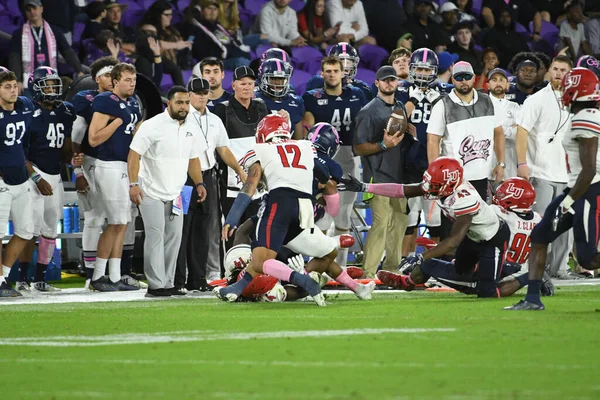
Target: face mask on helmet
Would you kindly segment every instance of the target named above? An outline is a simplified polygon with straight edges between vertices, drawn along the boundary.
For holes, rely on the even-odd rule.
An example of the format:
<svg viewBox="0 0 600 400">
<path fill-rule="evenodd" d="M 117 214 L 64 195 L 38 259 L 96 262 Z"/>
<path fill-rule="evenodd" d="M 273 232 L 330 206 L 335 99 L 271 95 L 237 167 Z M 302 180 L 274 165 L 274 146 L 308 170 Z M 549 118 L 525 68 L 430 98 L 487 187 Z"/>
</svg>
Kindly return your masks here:
<svg viewBox="0 0 600 400">
<path fill-rule="evenodd" d="M 46 101 L 50 102 L 59 100 L 62 96 L 62 82 L 58 76 L 59 75 L 49 75 L 43 78 L 34 80 L 32 85 L 33 95 L 34 99 L 38 101 Z"/>
<path fill-rule="evenodd" d="M 413 83 L 416 87 L 424 88 L 428 87 L 430 84 L 434 82 L 437 77 L 437 66 L 433 66 L 429 64 L 423 63 L 411 63 L 409 67 L 409 81 Z"/>
<path fill-rule="evenodd" d="M 279 73 L 264 73 L 261 78 L 260 89 L 263 92 L 269 95 L 279 98 L 284 97 L 289 91 L 289 80 L 290 78 L 288 74 L 284 72 Z"/>
<path fill-rule="evenodd" d="M 357 73 L 358 63 L 358 59 L 357 59 L 353 57 L 341 55 L 339 58 L 342 64 L 344 72 L 344 76 L 349 79 L 354 79 Z"/>
</svg>

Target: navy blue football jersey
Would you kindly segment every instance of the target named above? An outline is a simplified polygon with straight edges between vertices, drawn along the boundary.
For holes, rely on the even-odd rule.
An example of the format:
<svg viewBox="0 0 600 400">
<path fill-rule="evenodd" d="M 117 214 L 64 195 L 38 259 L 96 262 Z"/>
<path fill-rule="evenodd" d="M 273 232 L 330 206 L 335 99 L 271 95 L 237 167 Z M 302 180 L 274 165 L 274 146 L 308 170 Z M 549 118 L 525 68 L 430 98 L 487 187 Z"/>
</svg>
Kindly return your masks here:
<svg viewBox="0 0 600 400">
<path fill-rule="evenodd" d="M 349 84 L 361 90 L 367 102 L 368 103 L 374 96 L 370 86 L 362 80 L 356 79 L 351 79 Z M 305 90 L 308 91 L 316 89 L 320 89 L 324 87 L 324 81 L 322 75 L 315 75 L 310 78 L 308 82 Z"/>
<path fill-rule="evenodd" d="M 534 87 L 533 93 L 529 94 L 522 91 L 517 88 L 516 82 L 512 82 L 509 84 L 509 88 L 505 96 L 505 100 L 510 100 L 515 102 L 521 106 L 527 98 L 532 94 L 538 92 L 539 88 Z"/>
<path fill-rule="evenodd" d="M 305 107 L 302 98 L 294 94 L 287 93 L 282 99 L 274 100 L 259 90 L 255 92 L 255 97 L 262 99 L 270 111 L 277 111 L 282 109 L 287 111 L 290 115 L 292 134 L 297 123 L 301 122 L 305 111 Z"/>
<path fill-rule="evenodd" d="M 0 108 L 0 172 L 5 183 L 9 185 L 18 185 L 27 181 L 28 177 L 26 166 L 26 162 L 25 149 L 28 145 L 29 135 L 29 129 L 35 106 L 29 98 L 20 95 L 15 104 L 14 110 L 7 111 Z"/>
<path fill-rule="evenodd" d="M 74 106 L 70 103 L 66 102 L 59 102 L 51 109 L 43 108 L 42 106 L 36 105 L 29 131 L 29 149 L 26 151 L 28 160 L 42 171 L 48 174 L 55 175 L 60 174 L 61 169 L 62 149 L 65 144 L 65 141 L 71 137 L 72 127 L 76 117 Z"/>
<path fill-rule="evenodd" d="M 208 100 L 207 105 L 207 109 L 208 107 L 209 111 L 213 112 L 214 108 L 216 105 L 228 100 L 232 97 L 232 93 L 225 90 L 224 91 L 221 97 L 217 99 L 212 100 Z"/>
<path fill-rule="evenodd" d="M 317 89 L 304 93 L 303 98 L 306 110 L 314 115 L 315 123 L 324 122 L 331 124 L 338 132 L 340 136 L 340 140 L 343 145 L 352 145 L 353 143 L 355 126 L 354 119 L 362 107 L 368 103 L 365 99 L 361 90 L 351 85 L 344 87 L 340 96 L 330 95 L 326 94 L 325 89 Z"/>
<path fill-rule="evenodd" d="M 417 136 L 418 142 L 413 142 L 413 148 L 410 149 L 407 155 L 406 164 L 411 170 L 416 170 L 419 176 L 428 168 L 427 149 L 427 128 L 433 105 L 425 98 L 421 103 L 417 104 L 409 118 L 409 122 L 415 126 L 417 131 Z M 413 84 L 407 81 L 403 81 L 396 92 L 395 99 L 405 104 L 410 100 L 409 91 Z M 454 86 L 450 84 L 446 84 L 434 82 L 428 87 L 432 90 L 439 92 L 442 96 L 447 94 Z"/>
<path fill-rule="evenodd" d="M 109 139 L 98 146 L 98 159 L 105 161 L 121 161 L 126 162 L 129 151 L 129 147 L 131 143 L 136 125 L 141 121 L 141 116 L 139 104 L 135 98 L 130 97 L 126 100 L 122 100 L 115 94 L 111 92 L 105 92 L 96 96 L 92 104 L 93 112 L 98 112 L 116 117 L 122 118 L 124 123 L 118 127 Z"/>
<path fill-rule="evenodd" d="M 97 90 L 85 90 L 77 93 L 71 100 L 72 103 L 75 109 L 76 114 L 84 118 L 88 126 L 90 125 L 93 113 L 92 108 L 92 103 L 94 99 L 99 93 Z M 86 155 L 97 158 L 98 152 L 98 148 L 91 147 L 88 140 L 89 132 L 87 128 L 81 143 L 81 151 Z"/>
<path fill-rule="evenodd" d="M 317 157 L 314 163 L 318 162 L 321 164 L 326 166 L 329 172 L 331 179 L 339 183 L 343 175 L 343 170 L 339 163 L 338 163 L 324 153 L 317 152 Z M 313 196 L 317 196 L 323 190 L 318 188 L 318 181 L 316 177 L 313 181 Z"/>
</svg>

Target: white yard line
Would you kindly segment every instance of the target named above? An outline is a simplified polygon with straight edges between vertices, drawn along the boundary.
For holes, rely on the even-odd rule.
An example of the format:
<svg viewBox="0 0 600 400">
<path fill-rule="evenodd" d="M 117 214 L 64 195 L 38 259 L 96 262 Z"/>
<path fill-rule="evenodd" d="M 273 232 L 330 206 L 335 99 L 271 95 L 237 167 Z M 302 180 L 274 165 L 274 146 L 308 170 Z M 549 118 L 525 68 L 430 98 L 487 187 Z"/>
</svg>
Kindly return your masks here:
<svg viewBox="0 0 600 400">
<path fill-rule="evenodd" d="M 389 333 L 442 333 L 455 332 L 456 328 L 379 328 L 375 329 L 318 330 L 257 332 L 248 332 L 232 333 L 208 331 L 161 332 L 153 333 L 136 333 L 116 335 L 96 336 L 61 336 L 18 338 L 8 338 L 0 339 L 0 345 L 13 346 L 56 347 L 89 347 L 134 344 L 212 341 L 264 339 L 299 338 L 316 338 L 338 336 L 374 335 Z"/>
</svg>

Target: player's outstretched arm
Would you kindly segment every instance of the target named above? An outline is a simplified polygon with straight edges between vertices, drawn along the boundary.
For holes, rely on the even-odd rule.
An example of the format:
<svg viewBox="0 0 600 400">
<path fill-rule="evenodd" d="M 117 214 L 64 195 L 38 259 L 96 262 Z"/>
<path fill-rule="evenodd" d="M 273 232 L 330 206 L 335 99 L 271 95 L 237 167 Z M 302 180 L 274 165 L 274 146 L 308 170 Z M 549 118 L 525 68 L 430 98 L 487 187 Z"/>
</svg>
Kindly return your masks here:
<svg viewBox="0 0 600 400">
<path fill-rule="evenodd" d="M 378 184 L 368 184 L 360 181 L 356 178 L 349 174 L 347 178 L 342 178 L 338 188 L 339 192 L 340 191 L 365 192 L 393 198 L 409 198 L 422 196 L 424 193 L 420 184 L 416 185 L 409 185 L 388 183 Z"/>
<path fill-rule="evenodd" d="M 233 234 L 238 225 L 240 219 L 252 200 L 252 197 L 255 193 L 263 174 L 262 168 L 259 162 L 256 162 L 250 166 L 247 179 L 235 200 L 226 218 L 222 231 L 222 237 L 226 242 Z"/>
<path fill-rule="evenodd" d="M 433 258 L 438 258 L 447 254 L 451 253 L 456 249 L 466 236 L 471 224 L 473 214 L 468 214 L 470 215 L 459 216 L 453 225 L 450 236 L 442 241 L 436 246 L 422 253 L 424 261 L 425 260 Z"/>
</svg>

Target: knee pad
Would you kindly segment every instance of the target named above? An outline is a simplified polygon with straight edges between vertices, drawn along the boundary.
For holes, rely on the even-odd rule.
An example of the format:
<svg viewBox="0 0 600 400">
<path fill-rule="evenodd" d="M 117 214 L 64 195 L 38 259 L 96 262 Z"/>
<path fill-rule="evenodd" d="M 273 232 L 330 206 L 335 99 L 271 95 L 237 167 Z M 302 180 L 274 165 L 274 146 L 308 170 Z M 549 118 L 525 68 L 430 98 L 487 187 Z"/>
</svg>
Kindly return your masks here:
<svg viewBox="0 0 600 400">
<path fill-rule="evenodd" d="M 83 215 L 84 215 L 84 227 L 93 228 L 101 228 L 103 223 L 102 219 L 96 212 L 92 211 L 85 211 Z"/>
<path fill-rule="evenodd" d="M 441 234 L 441 226 L 437 226 L 435 227 L 428 227 L 428 232 L 429 230 L 430 237 L 435 237 L 439 238 Z"/>
</svg>

